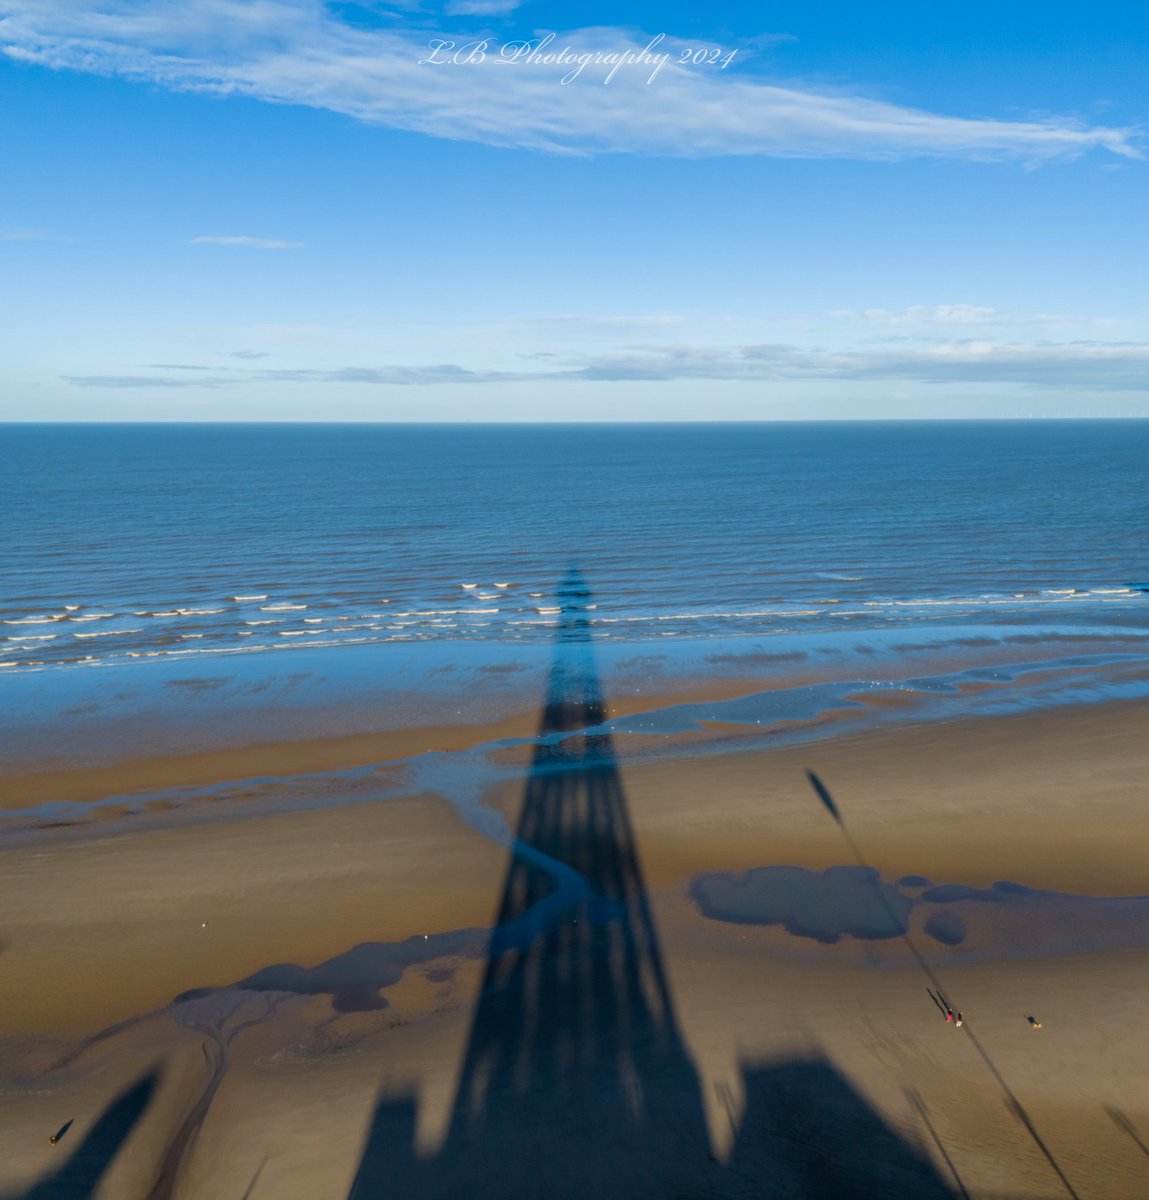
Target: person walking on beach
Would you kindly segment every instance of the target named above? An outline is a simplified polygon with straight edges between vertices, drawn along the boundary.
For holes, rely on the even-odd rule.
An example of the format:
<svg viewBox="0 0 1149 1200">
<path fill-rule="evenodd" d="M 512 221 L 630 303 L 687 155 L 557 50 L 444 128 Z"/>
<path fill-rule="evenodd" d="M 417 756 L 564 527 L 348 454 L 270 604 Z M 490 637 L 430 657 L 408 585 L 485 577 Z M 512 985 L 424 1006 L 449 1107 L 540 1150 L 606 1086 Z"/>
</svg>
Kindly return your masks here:
<svg viewBox="0 0 1149 1200">
<path fill-rule="evenodd" d="M 1027 1018 L 1033 1030 L 1038 1030 L 1042 1028 L 1042 1024 L 1032 1015 Z"/>
<path fill-rule="evenodd" d="M 954 1011 L 948 1002 L 940 992 L 936 993 L 931 989 L 927 988 L 928 993 L 938 1009 L 943 1016 L 947 1024 L 954 1022 L 955 1018 Z"/>
<path fill-rule="evenodd" d="M 963 1013 L 959 1010 L 956 1015 L 955 1022 L 955 1027 L 961 1027 L 963 1023 Z"/>
</svg>

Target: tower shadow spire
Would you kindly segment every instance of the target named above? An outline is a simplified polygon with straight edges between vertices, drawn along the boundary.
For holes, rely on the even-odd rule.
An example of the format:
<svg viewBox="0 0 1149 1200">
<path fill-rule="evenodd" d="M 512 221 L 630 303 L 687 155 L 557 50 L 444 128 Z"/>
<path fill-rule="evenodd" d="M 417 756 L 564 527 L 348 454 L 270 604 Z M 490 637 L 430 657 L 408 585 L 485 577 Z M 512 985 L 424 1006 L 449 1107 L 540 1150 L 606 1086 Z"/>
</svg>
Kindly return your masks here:
<svg viewBox="0 0 1149 1200">
<path fill-rule="evenodd" d="M 679 1033 L 611 735 L 604 726 L 606 711 L 594 662 L 586 610 L 589 594 L 577 572 L 570 572 L 559 591 L 560 617 L 546 695 L 511 861 L 506 876 L 447 1144 L 483 1136 L 492 1119 L 492 1104 L 515 1103 L 536 1115 L 557 1104 L 568 1119 L 578 1121 L 577 1106 L 616 1110 L 618 1131 L 639 1129 L 651 1120 L 665 1091 L 651 1086 L 652 1076 L 674 1073 L 676 1086 L 690 1083 L 697 1138 L 704 1133 L 697 1081 Z"/>
</svg>

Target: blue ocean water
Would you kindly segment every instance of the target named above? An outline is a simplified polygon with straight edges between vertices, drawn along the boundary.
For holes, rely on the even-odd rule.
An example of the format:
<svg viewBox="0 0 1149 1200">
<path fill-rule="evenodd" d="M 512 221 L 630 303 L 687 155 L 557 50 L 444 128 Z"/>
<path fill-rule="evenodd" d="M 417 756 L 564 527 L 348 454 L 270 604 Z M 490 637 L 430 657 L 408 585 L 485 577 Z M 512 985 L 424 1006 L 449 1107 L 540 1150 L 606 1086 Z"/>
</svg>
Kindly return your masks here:
<svg viewBox="0 0 1149 1200">
<path fill-rule="evenodd" d="M 554 633 L 556 584 L 574 563 L 592 587 L 591 633 L 597 641 L 729 638 L 979 625 L 1146 628 L 1149 605 L 1149 421 L 618 426 L 401 426 L 25 425 L 0 427 L 0 665 L 16 673 L 64 666 L 395 641 L 545 643 Z"/>
</svg>

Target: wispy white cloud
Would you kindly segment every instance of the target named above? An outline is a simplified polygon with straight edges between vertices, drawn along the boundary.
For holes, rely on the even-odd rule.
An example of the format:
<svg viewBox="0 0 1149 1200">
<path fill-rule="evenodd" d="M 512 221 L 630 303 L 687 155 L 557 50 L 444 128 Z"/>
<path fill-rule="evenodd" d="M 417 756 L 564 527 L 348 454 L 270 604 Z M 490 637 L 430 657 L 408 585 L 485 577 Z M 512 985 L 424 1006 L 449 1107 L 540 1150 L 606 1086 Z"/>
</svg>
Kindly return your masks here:
<svg viewBox="0 0 1149 1200">
<path fill-rule="evenodd" d="M 1132 342 L 1008 343 L 969 338 L 917 346 L 904 344 L 861 350 L 825 350 L 781 344 L 722 347 L 639 347 L 569 365 L 577 377 L 592 379 L 664 379 L 912 381 L 922 383 L 1017 384 L 1046 389 L 1149 390 L 1149 344 Z"/>
<path fill-rule="evenodd" d="M 567 87 L 571 64 L 507 59 L 493 42 L 481 62 L 424 64 L 432 37 L 467 43 L 474 35 L 406 27 L 362 28 L 315 0 L 41 0 L 5 0 L 7 14 L 0 22 L 0 44 L 10 57 L 52 67 L 119 75 L 169 87 L 323 108 L 374 123 L 446 138 L 561 152 L 605 151 L 678 155 L 751 155 L 893 159 L 922 155 L 970 159 L 1016 159 L 1031 163 L 1103 148 L 1123 156 L 1138 156 L 1128 130 L 1054 118 L 1025 121 L 973 119 L 927 112 L 857 95 L 801 86 L 779 86 L 735 63 L 725 71 L 713 66 L 682 66 L 673 61 L 686 43 L 669 37 L 655 49 L 672 57 L 650 84 L 650 64 L 628 65 L 604 83 L 610 65 L 588 65 Z M 548 47 L 552 53 L 569 46 L 571 54 L 640 55 L 650 39 L 627 30 L 597 27 L 564 33 Z"/>
<path fill-rule="evenodd" d="M 520 7 L 526 0 L 450 0 L 444 7 L 444 11 L 449 15 L 506 15 Z"/>
<path fill-rule="evenodd" d="M 173 389 L 182 388 L 211 388 L 223 386 L 236 381 L 230 379 L 178 376 L 171 377 L 159 376 L 113 375 L 66 375 L 61 377 L 66 382 L 79 387 L 122 389 L 155 388 Z"/>
<path fill-rule="evenodd" d="M 53 240 L 52 235 L 45 231 L 33 228 L 7 228 L 0 231 L 0 240 L 19 242 Z"/>
<path fill-rule="evenodd" d="M 1022 326 L 1037 327 L 1066 327 L 1087 328 L 1112 327 L 1119 324 L 1114 318 L 1046 313 L 1026 313 L 991 307 L 961 303 L 910 306 L 900 310 L 873 308 L 858 310 L 833 310 L 824 315 L 836 321 L 850 322 L 873 331 L 885 329 L 923 334 L 936 329 L 951 331 L 955 327 L 990 329 Z"/>
<path fill-rule="evenodd" d="M 901 345 L 861 350 L 825 350 L 781 343 L 715 347 L 682 345 L 635 346 L 600 355 L 561 356 L 538 354 L 526 356 L 540 368 L 524 371 L 464 367 L 456 364 L 352 366 L 330 369 L 249 369 L 207 377 L 98 375 L 64 377 L 77 386 L 110 388 L 230 386 L 254 383 L 403 386 L 485 383 L 536 383 L 542 381 L 591 381 L 604 382 L 698 380 L 743 382 L 818 381 L 908 381 L 930 384 L 1012 384 L 1045 390 L 1149 391 L 1149 342 L 1010 343 L 968 339 L 917 346 Z"/>
<path fill-rule="evenodd" d="M 248 236 L 199 236 L 190 240 L 192 245 L 203 244 L 248 247 L 269 250 L 277 250 L 299 248 L 303 243 Z"/>
<path fill-rule="evenodd" d="M 944 304 L 929 306 L 911 306 L 899 311 L 893 311 L 882 308 L 871 308 L 860 310 L 833 310 L 826 315 L 834 318 L 887 325 L 954 324 L 963 325 L 997 323 L 1007 316 L 1000 309 L 966 304 Z"/>
<path fill-rule="evenodd" d="M 351 367 L 332 369 L 264 370 L 230 375 L 220 374 L 207 377 L 119 375 L 67 375 L 60 378 L 73 385 L 90 388 L 133 389 L 155 387 L 171 389 L 208 387 L 212 388 L 257 383 L 369 384 L 395 386 L 413 386 L 448 383 L 504 383 L 543 377 L 489 370 L 474 370 L 451 364 L 423 366 Z"/>
</svg>

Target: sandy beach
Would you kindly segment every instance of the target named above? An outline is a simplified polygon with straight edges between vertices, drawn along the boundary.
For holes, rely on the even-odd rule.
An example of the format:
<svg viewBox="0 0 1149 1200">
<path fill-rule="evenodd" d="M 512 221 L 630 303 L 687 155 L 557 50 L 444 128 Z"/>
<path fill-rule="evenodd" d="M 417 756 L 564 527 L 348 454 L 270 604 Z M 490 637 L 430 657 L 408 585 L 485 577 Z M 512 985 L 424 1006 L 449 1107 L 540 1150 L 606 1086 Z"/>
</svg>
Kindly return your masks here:
<svg viewBox="0 0 1149 1200">
<path fill-rule="evenodd" d="M 1149 5 L 572 5 L 506 0 L 0 0 L 0 1060 L 0 1200 L 1149 1200 L 1149 326 L 1144 305 Z"/>
<path fill-rule="evenodd" d="M 603 989 L 577 982 L 598 951 L 584 950 L 549 1001 L 545 968 L 512 1010 L 493 1002 L 491 926 L 515 889 L 537 887 L 469 811 L 435 788 L 406 793 L 389 762 L 435 747 L 450 758 L 553 721 L 536 709 L 499 723 L 296 744 L 277 758 L 284 775 L 371 765 L 394 789 L 386 800 L 251 814 L 223 796 L 166 812 L 142 803 L 110 824 L 28 831 L 0 848 L 1 1195 L 334 1197 L 380 1195 L 590 1195 L 859 1195 L 887 1176 L 891 1195 L 1142 1197 L 1149 1161 L 1149 1046 L 1139 1020 L 1148 978 L 1149 816 L 1141 796 L 1149 762 L 1144 705 L 1112 703 L 1003 718 L 896 724 L 769 748 L 718 725 L 661 748 L 619 734 L 589 758 L 543 764 L 538 747 L 499 744 L 503 775 L 480 794 L 478 808 L 524 833 L 553 778 L 609 788 L 621 833 L 605 857 L 634 855 L 622 952 L 634 971 Z M 274 751 L 255 747 L 97 773 L 6 779 L 9 796 L 122 794 L 147 783 L 213 784 L 266 772 Z M 620 1039 L 632 1090 L 624 1154 L 614 1107 L 595 1108 L 547 1057 L 590 1053 L 600 1074 L 602 1038 Z M 596 1017 L 547 1039 L 549 1009 L 584 986 Z M 929 993 L 939 984 L 965 1024 L 947 1024 Z M 523 1138 L 516 1146 L 491 1115 L 510 1105 Z M 616 1188 L 606 1193 L 586 1165 L 588 1145 Z M 813 792 L 808 769 L 830 790 L 841 825 Z M 492 1121 L 481 1138 L 463 1129 L 478 1104 Z M 496 1077 L 507 1053 L 534 1082 Z M 627 1014 L 626 989 L 643 998 L 641 1018 Z M 496 1074 L 478 1085 L 476 1055 Z M 56 1146 L 48 1136 L 74 1121 Z"/>
</svg>

